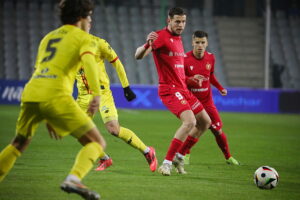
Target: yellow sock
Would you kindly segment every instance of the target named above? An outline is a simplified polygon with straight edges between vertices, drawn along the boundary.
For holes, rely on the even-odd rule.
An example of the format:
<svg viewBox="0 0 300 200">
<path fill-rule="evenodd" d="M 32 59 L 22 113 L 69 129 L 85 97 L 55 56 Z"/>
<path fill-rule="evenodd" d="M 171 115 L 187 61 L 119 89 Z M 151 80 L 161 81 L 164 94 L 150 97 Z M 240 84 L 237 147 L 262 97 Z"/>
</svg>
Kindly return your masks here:
<svg viewBox="0 0 300 200">
<path fill-rule="evenodd" d="M 0 183 L 8 173 L 12 167 L 13 167 L 15 162 L 17 159 L 21 154 L 21 152 L 12 145 L 10 143 L 5 149 L 4 148 L 0 154 Z"/>
<path fill-rule="evenodd" d="M 122 139 L 124 141 L 133 147 L 143 152 L 146 150 L 147 146 L 137 137 L 135 133 L 128 129 L 123 127 L 120 127 L 120 131 L 118 137 Z"/>
<path fill-rule="evenodd" d="M 100 144 L 95 142 L 91 142 L 83 147 L 82 148 L 77 155 L 75 162 L 72 169 L 71 170 L 70 174 L 77 176 L 80 180 L 84 178 L 89 171 L 90 171 L 93 166 L 95 161 L 100 157 L 102 157 L 104 156 L 104 152 Z"/>
</svg>

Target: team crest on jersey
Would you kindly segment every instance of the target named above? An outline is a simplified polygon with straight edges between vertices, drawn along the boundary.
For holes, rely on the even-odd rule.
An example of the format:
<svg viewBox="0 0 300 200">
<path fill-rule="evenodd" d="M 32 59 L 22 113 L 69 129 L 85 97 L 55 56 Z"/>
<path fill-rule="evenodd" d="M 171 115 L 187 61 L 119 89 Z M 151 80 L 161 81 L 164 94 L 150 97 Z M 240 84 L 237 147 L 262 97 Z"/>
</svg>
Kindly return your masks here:
<svg viewBox="0 0 300 200">
<path fill-rule="evenodd" d="M 187 101 L 185 100 L 181 100 L 181 104 L 185 105 L 186 103 L 187 105 Z"/>
<path fill-rule="evenodd" d="M 209 63 L 206 64 L 206 69 L 209 70 L 211 69 L 211 64 Z"/>
<path fill-rule="evenodd" d="M 170 40 L 173 44 L 173 39 L 171 38 L 170 39 Z"/>
<path fill-rule="evenodd" d="M 109 108 L 107 106 L 103 106 L 101 109 L 101 112 L 105 111 L 103 112 L 107 113 L 109 112 Z"/>
<path fill-rule="evenodd" d="M 194 67 L 192 66 L 190 66 L 190 68 L 192 71 Z"/>
</svg>

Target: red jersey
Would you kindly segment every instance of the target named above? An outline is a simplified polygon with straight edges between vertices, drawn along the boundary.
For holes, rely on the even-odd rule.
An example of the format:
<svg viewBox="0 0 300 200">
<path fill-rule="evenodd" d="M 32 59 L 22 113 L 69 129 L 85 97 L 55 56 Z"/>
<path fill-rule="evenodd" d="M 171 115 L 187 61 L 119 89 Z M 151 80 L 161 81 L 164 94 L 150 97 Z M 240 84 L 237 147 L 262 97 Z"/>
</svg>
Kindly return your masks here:
<svg viewBox="0 0 300 200">
<path fill-rule="evenodd" d="M 201 75 L 205 77 L 205 79 L 202 83 L 202 84 L 201 88 L 198 84 L 190 84 L 188 81 L 188 87 L 191 92 L 202 102 L 204 103 L 210 101 L 212 101 L 212 92 L 210 84 L 212 83 L 218 90 L 222 90 L 224 89 L 220 84 L 216 78 L 214 74 L 214 69 L 215 59 L 214 54 L 213 54 L 206 51 L 205 50 L 203 58 L 199 59 L 197 58 L 193 55 L 193 51 L 191 51 L 186 54 L 186 56 L 184 60 L 185 71 L 187 78 L 187 79 L 197 74 Z"/>
<path fill-rule="evenodd" d="M 187 90 L 185 81 L 184 62 L 184 58 L 185 54 L 181 38 L 181 36 L 174 35 L 166 28 L 159 31 L 157 31 L 158 37 L 152 44 L 154 61 L 156 66 L 159 79 L 159 88 L 161 89 L 169 86 L 171 87 L 175 87 L 179 89 Z"/>
</svg>

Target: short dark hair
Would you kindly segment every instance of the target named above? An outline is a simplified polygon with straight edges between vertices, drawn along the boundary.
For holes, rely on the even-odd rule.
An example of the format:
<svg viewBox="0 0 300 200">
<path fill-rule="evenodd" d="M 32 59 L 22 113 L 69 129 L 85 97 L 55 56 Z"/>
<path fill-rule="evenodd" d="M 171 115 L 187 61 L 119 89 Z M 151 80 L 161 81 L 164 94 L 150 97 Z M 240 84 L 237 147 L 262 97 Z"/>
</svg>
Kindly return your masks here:
<svg viewBox="0 0 300 200">
<path fill-rule="evenodd" d="M 63 24 L 74 24 L 79 21 L 80 18 L 85 18 L 90 15 L 90 14 L 94 7 L 94 2 L 93 4 L 92 0 L 61 0 L 59 4 L 60 14 L 60 19 Z"/>
<path fill-rule="evenodd" d="M 208 40 L 208 33 L 204 31 L 198 30 L 193 33 L 193 38 L 197 37 L 200 38 L 206 37 Z"/>
<path fill-rule="evenodd" d="M 185 10 L 179 7 L 174 7 L 170 9 L 168 13 L 168 15 L 171 19 L 172 17 L 173 19 L 174 15 L 178 15 L 183 16 L 181 15 L 186 15 L 186 12 L 184 11 Z"/>
</svg>

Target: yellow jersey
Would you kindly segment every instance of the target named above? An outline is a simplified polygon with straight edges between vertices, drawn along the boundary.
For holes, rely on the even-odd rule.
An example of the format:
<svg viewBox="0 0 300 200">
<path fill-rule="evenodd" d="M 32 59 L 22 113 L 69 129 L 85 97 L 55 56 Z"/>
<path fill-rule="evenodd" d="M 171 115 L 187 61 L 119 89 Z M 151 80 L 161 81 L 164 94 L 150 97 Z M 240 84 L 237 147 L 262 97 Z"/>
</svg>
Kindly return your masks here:
<svg viewBox="0 0 300 200">
<path fill-rule="evenodd" d="M 35 65 L 35 70 L 31 78 L 25 87 L 22 96 L 22 102 L 40 102 L 61 96 L 68 95 L 72 95 L 75 78 L 78 71 L 78 63 L 84 59 L 89 61 L 86 62 L 89 66 L 89 80 L 92 80 L 91 86 L 94 88 L 99 88 L 99 82 L 94 80 L 99 80 L 98 75 L 99 73 L 97 68 L 95 67 L 96 63 L 94 59 L 86 59 L 91 58 L 84 54 L 89 54 L 96 55 L 96 51 L 98 50 L 95 39 L 88 34 L 88 33 L 73 25 L 64 25 L 47 34 L 40 43 Z M 94 96 L 100 96 L 100 89 L 94 89 Z M 95 68 L 93 70 L 91 66 Z"/>
<path fill-rule="evenodd" d="M 97 66 L 99 67 L 98 72 L 99 70 L 99 83 L 101 87 L 102 91 L 104 89 L 109 89 L 110 87 L 110 82 L 109 77 L 106 70 L 104 61 L 106 60 L 112 64 L 116 70 L 120 81 L 122 85 L 123 88 L 129 86 L 129 84 L 125 70 L 123 65 L 119 59 L 116 53 L 111 47 L 107 41 L 101 38 L 92 35 L 92 36 L 96 42 L 97 46 L 96 57 Z M 92 91 L 87 80 L 86 80 L 84 67 L 81 62 L 76 78 L 77 81 L 78 95 L 83 95 L 90 94 Z"/>
</svg>

